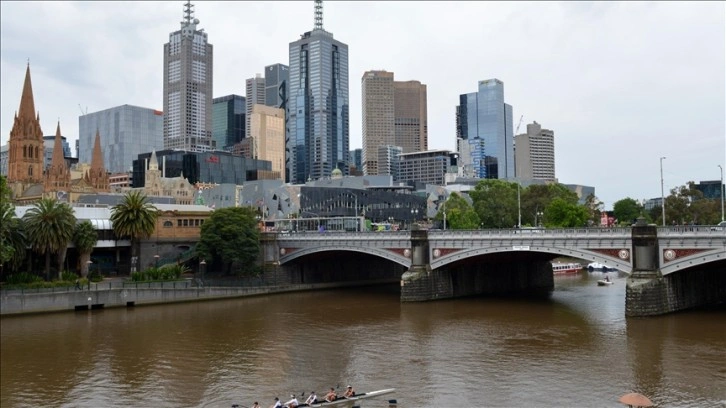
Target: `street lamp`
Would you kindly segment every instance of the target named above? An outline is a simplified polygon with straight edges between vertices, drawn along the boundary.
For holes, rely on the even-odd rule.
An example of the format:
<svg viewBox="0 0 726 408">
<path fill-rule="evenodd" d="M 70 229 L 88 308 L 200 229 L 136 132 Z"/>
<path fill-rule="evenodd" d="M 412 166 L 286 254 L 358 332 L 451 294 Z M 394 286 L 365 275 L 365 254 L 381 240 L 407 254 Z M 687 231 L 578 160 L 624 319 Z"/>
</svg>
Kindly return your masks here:
<svg viewBox="0 0 726 408">
<path fill-rule="evenodd" d="M 86 277 L 90 279 L 89 274 L 90 276 L 90 271 L 91 265 L 94 263 L 90 260 L 89 259 L 86 263 L 87 268 L 86 273 Z"/>
<path fill-rule="evenodd" d="M 665 214 L 665 208 L 664 193 L 663 172 L 663 167 L 662 163 L 665 158 L 666 160 L 666 157 L 660 157 L 660 165 L 661 187 L 661 196 L 662 202 L 661 200 L 662 214 L 662 225 L 664 226 L 666 225 Z"/>
<path fill-rule="evenodd" d="M 160 256 L 157 253 L 155 256 L 154 254 L 155 264 L 155 268 L 158 268 L 158 264 Z"/>
<path fill-rule="evenodd" d="M 720 168 L 721 182 L 719 186 L 720 191 L 721 205 L 721 220 L 723 223 L 724 219 L 724 178 L 723 167 L 720 165 L 717 166 Z"/>
<path fill-rule="evenodd" d="M 521 228 L 521 200 L 520 196 L 521 196 L 520 192 L 520 188 L 521 186 L 519 181 L 517 179 L 517 192 L 518 212 L 518 221 L 517 228 Z"/>
<path fill-rule="evenodd" d="M 414 226 L 412 225 L 416 222 L 417 216 L 419 212 L 418 208 L 413 208 L 409 211 L 411 211 L 412 217 L 411 225 Z"/>
<path fill-rule="evenodd" d="M 539 227 L 541 225 L 543 214 L 543 212 L 539 211 L 537 211 L 535 215 L 535 227 Z"/>
<path fill-rule="evenodd" d="M 200 269 L 201 279 L 203 283 L 204 280 L 205 270 L 206 266 L 206 262 L 203 258 L 199 263 Z"/>
</svg>

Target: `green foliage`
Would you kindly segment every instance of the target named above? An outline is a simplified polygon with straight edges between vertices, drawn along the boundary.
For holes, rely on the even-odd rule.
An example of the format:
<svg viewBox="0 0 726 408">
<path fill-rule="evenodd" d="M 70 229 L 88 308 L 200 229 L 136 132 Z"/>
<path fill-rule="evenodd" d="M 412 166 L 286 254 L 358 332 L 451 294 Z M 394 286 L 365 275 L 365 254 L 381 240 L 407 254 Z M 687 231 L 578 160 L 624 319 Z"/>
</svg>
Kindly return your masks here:
<svg viewBox="0 0 726 408">
<path fill-rule="evenodd" d="M 150 236 L 154 232 L 157 217 L 159 216 L 159 210 L 150 203 L 148 197 L 138 191 L 132 191 L 125 195 L 122 202 L 112 208 L 110 219 L 113 225 L 114 233 L 119 237 L 129 237 L 131 241 L 131 256 L 135 257 L 139 238 Z"/>
<path fill-rule="evenodd" d="M 620 200 L 614 203 L 613 210 L 614 217 L 622 224 L 632 224 L 640 217 L 644 215 L 644 210 L 642 205 L 637 201 L 629 197 Z"/>
<path fill-rule="evenodd" d="M 446 210 L 447 228 L 452 229 L 478 229 L 480 224 L 479 218 L 472 205 L 461 196 L 455 192 L 453 192 L 434 219 L 443 220 L 443 211 Z"/>
<path fill-rule="evenodd" d="M 103 280 L 103 277 L 98 270 L 91 270 L 93 271 L 89 271 L 88 275 L 87 280 L 90 280 L 92 282 L 99 282 Z"/>
<path fill-rule="evenodd" d="M 552 200 L 545 211 L 547 215 L 546 219 L 545 226 L 550 227 L 558 227 L 569 228 L 586 226 L 589 215 L 586 207 L 558 197 Z"/>
<path fill-rule="evenodd" d="M 68 204 L 60 202 L 54 199 L 43 198 L 25 213 L 23 220 L 28 240 L 34 250 L 46 256 L 45 271 L 48 281 L 50 277 L 50 255 L 66 249 L 71 240 L 76 220 L 73 210 Z"/>
<path fill-rule="evenodd" d="M 60 279 L 61 281 L 70 282 L 74 282 L 80 277 L 74 272 L 66 271 L 62 271 L 60 275 Z"/>
<path fill-rule="evenodd" d="M 161 267 L 152 267 L 140 272 L 133 272 L 131 275 L 131 280 L 135 282 L 150 281 L 163 281 L 178 280 L 182 274 L 190 271 L 185 265 L 166 265 Z"/>
<path fill-rule="evenodd" d="M 518 184 L 496 179 L 481 180 L 473 190 L 469 193 L 473 200 L 475 210 L 484 228 L 511 228 L 517 224 L 518 220 L 517 190 Z"/>
<path fill-rule="evenodd" d="M 209 220 L 202 225 L 200 240 L 196 248 L 200 259 L 206 259 L 208 264 L 219 262 L 225 266 L 226 272 L 230 273 L 233 265 L 236 264 L 244 273 L 243 269 L 254 264 L 259 252 L 259 231 L 255 217 L 255 210 L 249 207 L 233 207 L 214 210 Z"/>
<path fill-rule="evenodd" d="M 6 278 L 6 283 L 9 285 L 14 285 L 29 284 L 35 282 L 42 282 L 43 280 L 42 278 L 34 274 L 26 272 L 21 272 L 14 274 L 8 275 Z"/>
<path fill-rule="evenodd" d="M 91 253 L 98 240 L 98 236 L 97 232 L 89 220 L 85 220 L 77 224 L 76 224 L 73 235 L 73 241 L 76 248 L 80 253 Z"/>
<path fill-rule="evenodd" d="M 8 263 L 12 269 L 16 269 L 25 258 L 27 242 L 23 224 L 19 218 L 15 215 L 15 208 L 11 203 L 3 198 L 3 202 L 0 202 L 0 264 Z"/>
</svg>

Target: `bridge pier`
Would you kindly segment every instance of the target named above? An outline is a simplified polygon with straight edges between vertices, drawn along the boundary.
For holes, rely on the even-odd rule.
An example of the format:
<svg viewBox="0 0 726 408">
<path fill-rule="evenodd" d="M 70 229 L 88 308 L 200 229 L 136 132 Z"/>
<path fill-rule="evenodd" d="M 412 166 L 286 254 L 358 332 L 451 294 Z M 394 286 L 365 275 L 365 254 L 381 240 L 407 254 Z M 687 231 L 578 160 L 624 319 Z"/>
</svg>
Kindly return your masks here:
<svg viewBox="0 0 726 408">
<path fill-rule="evenodd" d="M 691 267 L 688 271 L 672 273 L 666 276 L 661 273 L 661 266 L 664 261 L 658 242 L 657 227 L 652 225 L 646 225 L 644 220 L 640 219 L 632 229 L 633 257 L 633 271 L 626 284 L 626 296 L 625 315 L 631 317 L 638 317 L 659 315 L 697 307 L 716 305 L 726 302 L 726 275 L 717 263 Z"/>
</svg>

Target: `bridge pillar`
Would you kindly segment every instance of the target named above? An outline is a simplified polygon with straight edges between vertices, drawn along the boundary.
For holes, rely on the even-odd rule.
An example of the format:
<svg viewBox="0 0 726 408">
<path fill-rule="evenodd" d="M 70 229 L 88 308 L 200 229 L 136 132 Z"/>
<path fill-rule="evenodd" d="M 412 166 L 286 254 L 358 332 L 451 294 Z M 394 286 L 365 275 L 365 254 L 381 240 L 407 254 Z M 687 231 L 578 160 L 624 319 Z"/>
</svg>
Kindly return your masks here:
<svg viewBox="0 0 726 408">
<path fill-rule="evenodd" d="M 417 225 L 413 224 L 411 232 L 411 257 L 412 263 L 410 268 L 401 276 L 401 301 L 405 302 L 430 300 L 435 299 L 437 294 L 441 292 L 437 286 L 436 280 L 431 272 L 429 256 L 429 252 L 428 231 L 419 229 Z M 451 281 L 447 279 L 440 281 L 444 283 Z"/>
<path fill-rule="evenodd" d="M 259 264 L 263 274 L 268 280 L 272 282 L 289 283 L 289 274 L 279 265 L 280 251 L 276 233 L 270 233 L 262 232 L 260 235 L 260 253 Z"/>
<path fill-rule="evenodd" d="M 648 316 L 666 313 L 667 288 L 659 268 L 657 227 L 653 225 L 646 225 L 644 218 L 639 218 L 632 230 L 632 243 L 633 271 L 626 284 L 626 303 L 625 312 L 626 316 Z"/>
</svg>

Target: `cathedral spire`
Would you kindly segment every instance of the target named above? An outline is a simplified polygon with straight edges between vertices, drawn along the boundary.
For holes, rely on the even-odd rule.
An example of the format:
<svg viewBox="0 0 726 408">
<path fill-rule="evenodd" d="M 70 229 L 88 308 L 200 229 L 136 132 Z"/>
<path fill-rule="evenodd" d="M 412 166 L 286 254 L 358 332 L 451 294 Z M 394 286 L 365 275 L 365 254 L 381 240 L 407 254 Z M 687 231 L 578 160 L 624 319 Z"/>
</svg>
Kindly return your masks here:
<svg viewBox="0 0 726 408">
<path fill-rule="evenodd" d="M 65 166 L 62 145 L 62 139 L 59 122 L 58 121 L 56 133 L 54 141 L 54 146 L 51 164 L 52 167 L 59 166 Z"/>
<path fill-rule="evenodd" d="M 22 93 L 18 116 L 23 119 L 29 119 L 31 120 L 36 119 L 36 114 L 33 95 L 29 65 L 29 62 L 26 69 L 25 79 Z M 38 115 L 39 118 L 39 112 Z"/>
<path fill-rule="evenodd" d="M 105 192 L 109 191 L 109 177 L 104 166 L 103 157 L 101 150 L 100 132 L 97 128 L 94 144 L 91 163 L 91 167 L 89 171 L 89 181 L 96 191 L 97 192 Z"/>
<path fill-rule="evenodd" d="M 62 139 L 59 121 L 58 123 L 55 138 L 51 164 L 46 171 L 45 188 L 45 192 L 50 192 L 67 191 L 70 183 L 70 173 L 65 163 L 63 152 Z"/>
<path fill-rule="evenodd" d="M 149 162 L 148 166 L 148 170 L 153 171 L 159 170 L 158 169 L 158 160 L 154 149 L 152 152 Z"/>
<path fill-rule="evenodd" d="M 97 171 L 101 170 L 105 171 L 104 166 L 100 143 L 100 134 L 98 129 L 95 137 L 92 155 L 91 166 L 91 170 Z"/>
</svg>

